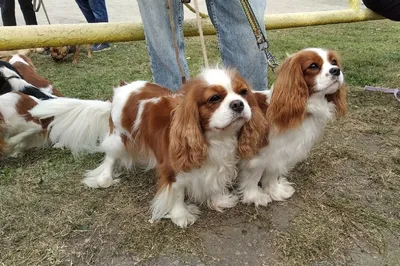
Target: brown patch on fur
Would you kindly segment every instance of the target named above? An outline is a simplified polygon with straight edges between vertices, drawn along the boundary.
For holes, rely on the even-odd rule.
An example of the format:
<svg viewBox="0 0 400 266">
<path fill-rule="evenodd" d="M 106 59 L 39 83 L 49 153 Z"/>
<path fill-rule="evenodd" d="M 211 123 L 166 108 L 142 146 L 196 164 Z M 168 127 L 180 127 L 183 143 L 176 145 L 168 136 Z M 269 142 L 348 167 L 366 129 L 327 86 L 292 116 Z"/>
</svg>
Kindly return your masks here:
<svg viewBox="0 0 400 266">
<path fill-rule="evenodd" d="M 328 95 L 326 96 L 328 101 L 328 102 L 332 102 L 335 104 L 336 108 L 336 112 L 337 118 L 339 118 L 344 117 L 347 113 L 347 89 L 345 85 L 342 85 L 334 94 Z M 337 53 L 333 51 L 329 51 L 328 54 L 328 60 L 333 64 L 335 60 L 337 64 L 342 70 L 342 61 L 340 57 Z"/>
<path fill-rule="evenodd" d="M 9 152 L 9 148 L 4 138 L 5 138 L 5 130 L 6 130 L 5 126 L 5 122 L 2 114 L 0 112 L 0 158 L 2 158 L 5 154 Z"/>
<path fill-rule="evenodd" d="M 25 118 L 26 121 L 29 122 L 31 121 L 42 126 L 43 129 L 46 129 L 53 119 L 52 117 L 50 118 L 42 119 L 40 120 L 36 118 L 32 117 L 29 111 L 38 104 L 37 103 L 36 101 L 35 101 L 30 97 L 25 94 L 17 92 L 14 92 L 20 95 L 20 99 L 17 104 L 16 107 L 17 113 Z"/>
<path fill-rule="evenodd" d="M 268 104 L 267 102 L 268 98 L 266 94 L 257 92 L 254 92 L 254 96 L 256 100 L 258 105 L 261 109 L 264 114 L 266 114 L 268 108 Z"/>
<path fill-rule="evenodd" d="M 141 115 L 141 121 L 139 129 L 134 131 L 134 124 L 136 120 L 140 103 L 143 100 L 171 95 L 171 93 L 168 89 L 152 83 L 147 83 L 141 91 L 132 93 L 129 97 L 122 111 L 121 124 L 124 129 L 129 132 L 129 136 L 123 134 L 121 137 L 126 148 L 133 158 L 140 160 L 143 157 L 147 158 L 154 156 L 158 162 L 157 169 L 159 176 L 159 186 L 161 187 L 175 181 L 175 173 L 171 166 L 168 155 L 169 135 L 170 124 L 172 111 L 176 106 L 180 100 L 179 98 L 161 98 L 157 103 L 147 102 Z"/>
<path fill-rule="evenodd" d="M 314 69 L 310 69 L 309 66 L 314 63 L 319 67 L 321 67 L 323 61 L 314 51 L 302 51 L 287 58 L 280 67 L 276 81 L 275 81 L 270 104 L 268 107 L 267 117 L 270 122 L 277 126 L 279 132 L 298 126 L 304 119 L 306 115 L 306 107 L 309 96 L 312 92 L 312 89 L 315 84 L 315 77 L 319 74 L 320 70 L 319 68 Z"/>
<path fill-rule="evenodd" d="M 346 116 L 347 112 L 347 89 L 345 85 L 342 85 L 334 94 L 328 95 L 326 96 L 328 101 L 328 102 L 332 102 L 335 104 L 336 108 L 336 114 L 337 118 L 340 118 Z"/>
</svg>

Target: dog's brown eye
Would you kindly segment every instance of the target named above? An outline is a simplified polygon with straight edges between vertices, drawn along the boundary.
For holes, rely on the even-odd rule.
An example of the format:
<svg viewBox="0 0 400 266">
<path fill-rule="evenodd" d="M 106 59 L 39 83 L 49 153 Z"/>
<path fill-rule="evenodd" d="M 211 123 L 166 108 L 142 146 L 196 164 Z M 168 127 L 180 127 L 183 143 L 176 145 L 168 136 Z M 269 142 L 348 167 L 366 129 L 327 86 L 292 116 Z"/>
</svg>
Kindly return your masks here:
<svg viewBox="0 0 400 266">
<path fill-rule="evenodd" d="M 319 67 L 316 63 L 312 63 L 309 67 L 309 69 L 318 69 Z"/>
<path fill-rule="evenodd" d="M 334 65 L 338 65 L 337 60 L 333 60 L 331 64 Z"/>
<path fill-rule="evenodd" d="M 209 102 L 214 103 L 215 103 L 221 100 L 221 97 L 218 95 L 213 95 L 213 96 L 209 98 Z"/>
<path fill-rule="evenodd" d="M 244 88 L 240 90 L 239 94 L 242 96 L 246 96 L 248 92 L 247 89 Z"/>
</svg>

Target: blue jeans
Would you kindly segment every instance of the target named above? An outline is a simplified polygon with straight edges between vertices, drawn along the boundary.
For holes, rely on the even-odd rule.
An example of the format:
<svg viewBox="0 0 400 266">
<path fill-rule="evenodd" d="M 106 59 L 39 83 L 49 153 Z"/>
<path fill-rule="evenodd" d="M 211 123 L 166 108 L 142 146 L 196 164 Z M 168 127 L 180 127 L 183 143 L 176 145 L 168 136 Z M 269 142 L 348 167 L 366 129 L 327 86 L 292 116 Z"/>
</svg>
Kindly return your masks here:
<svg viewBox="0 0 400 266">
<path fill-rule="evenodd" d="M 108 22 L 108 15 L 105 0 L 75 0 L 81 10 L 81 11 L 85 17 L 88 23 Z"/>
<path fill-rule="evenodd" d="M 215 28 L 216 28 L 222 60 L 225 67 L 235 67 L 252 85 L 254 90 L 265 90 L 267 87 L 267 63 L 266 58 L 263 52 L 259 50 L 254 35 L 240 3 L 239 0 L 206 0 L 208 13 Z M 178 65 L 176 61 L 174 43 L 173 42 L 168 10 L 168 0 L 138 0 L 139 8 L 143 22 L 154 82 L 171 89 L 176 90 L 180 88 L 182 84 L 181 75 Z M 180 62 L 185 73 L 186 80 L 190 77 L 186 59 L 183 32 L 183 5 L 180 0 L 173 0 L 173 8 L 176 40 L 178 44 Z M 266 0 L 249 0 L 257 19 L 265 34 L 264 19 L 264 13 L 266 6 Z"/>
</svg>

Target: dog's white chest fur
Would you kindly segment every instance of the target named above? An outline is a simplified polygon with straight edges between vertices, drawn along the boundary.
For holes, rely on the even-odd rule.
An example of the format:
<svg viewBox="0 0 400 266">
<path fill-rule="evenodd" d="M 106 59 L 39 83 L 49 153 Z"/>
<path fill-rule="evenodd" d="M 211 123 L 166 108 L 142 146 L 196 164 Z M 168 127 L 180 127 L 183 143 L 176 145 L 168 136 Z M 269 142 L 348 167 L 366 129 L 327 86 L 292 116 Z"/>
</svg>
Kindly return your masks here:
<svg viewBox="0 0 400 266">
<path fill-rule="evenodd" d="M 328 103 L 324 98 L 318 96 L 310 98 L 307 107 L 307 116 L 300 125 L 283 133 L 279 134 L 272 130 L 269 135 L 269 145 L 264 148 L 260 151 L 259 155 L 248 162 L 250 168 L 264 168 L 268 171 L 281 172 L 279 173 L 285 174 L 298 162 L 305 159 L 315 143 L 322 135 L 327 122 L 333 118 L 335 114 L 335 107 L 332 103 Z"/>
<path fill-rule="evenodd" d="M 203 202 L 213 194 L 220 193 L 226 189 L 226 185 L 232 182 L 236 175 L 236 164 L 238 163 L 237 148 L 237 138 L 236 135 L 219 139 L 209 138 L 208 157 L 202 166 L 187 173 L 178 174 L 177 178 L 177 182 L 181 183 L 182 182 L 186 184 L 188 189 L 188 195 L 196 201 Z"/>
</svg>

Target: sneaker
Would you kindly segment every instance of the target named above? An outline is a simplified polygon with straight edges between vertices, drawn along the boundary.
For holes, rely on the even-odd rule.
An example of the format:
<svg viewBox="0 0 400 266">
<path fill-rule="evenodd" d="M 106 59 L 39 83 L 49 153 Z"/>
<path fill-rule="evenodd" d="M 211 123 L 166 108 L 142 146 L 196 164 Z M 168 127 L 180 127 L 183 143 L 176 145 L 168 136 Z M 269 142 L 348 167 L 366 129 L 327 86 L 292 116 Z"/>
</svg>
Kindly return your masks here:
<svg viewBox="0 0 400 266">
<path fill-rule="evenodd" d="M 103 43 L 101 44 L 94 44 L 91 49 L 94 52 L 98 52 L 106 50 L 109 50 L 111 47 L 109 43 Z"/>
</svg>

